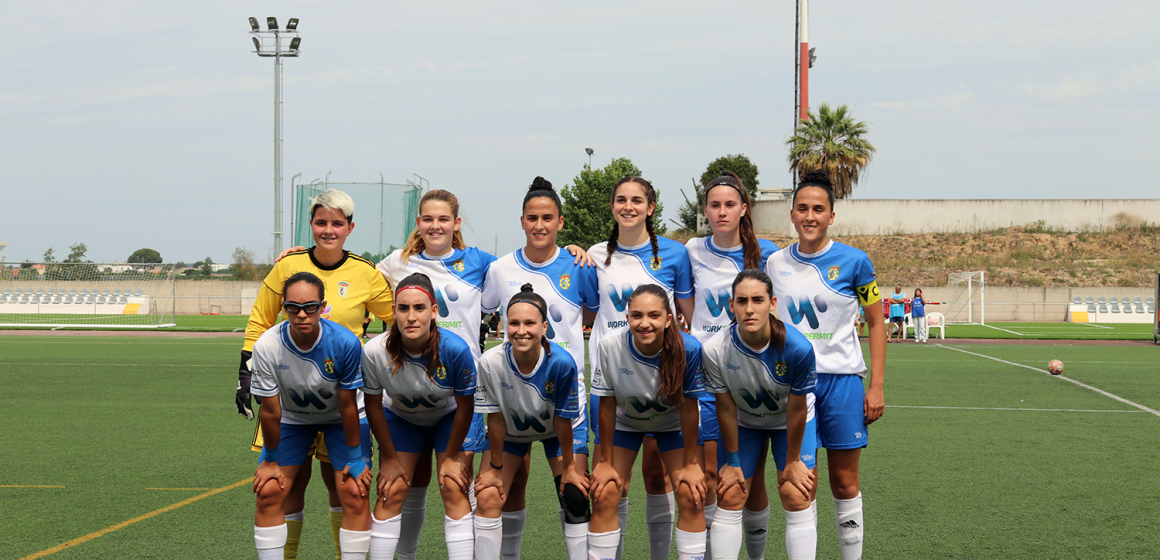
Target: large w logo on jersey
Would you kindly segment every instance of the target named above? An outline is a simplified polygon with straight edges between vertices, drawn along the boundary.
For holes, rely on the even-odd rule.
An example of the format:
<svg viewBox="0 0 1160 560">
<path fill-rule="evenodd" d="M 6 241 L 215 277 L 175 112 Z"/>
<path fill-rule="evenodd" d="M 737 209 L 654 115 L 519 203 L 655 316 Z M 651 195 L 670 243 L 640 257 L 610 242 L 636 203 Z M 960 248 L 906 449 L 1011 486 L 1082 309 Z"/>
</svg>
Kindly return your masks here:
<svg viewBox="0 0 1160 560">
<path fill-rule="evenodd" d="M 628 400 L 637 413 L 643 414 L 647 412 L 651 409 L 659 413 L 665 413 L 669 408 L 651 399 L 640 399 L 632 395 Z"/>
<path fill-rule="evenodd" d="M 789 312 L 793 324 L 799 325 L 804 317 L 811 329 L 817 329 L 819 325 L 819 321 L 814 311 L 815 307 L 819 313 L 825 313 L 828 307 L 824 299 L 820 295 L 815 296 L 812 305 L 810 299 L 806 296 L 801 296 L 798 305 L 796 305 L 792 296 L 785 297 L 786 307 Z"/>
<path fill-rule="evenodd" d="M 633 291 L 633 287 L 627 283 L 623 283 L 620 292 L 617 291 L 613 284 L 608 284 L 607 287 L 609 298 L 618 312 L 625 312 L 627 306 L 627 302 Z"/>
<path fill-rule="evenodd" d="M 331 399 L 335 395 L 331 391 L 325 388 L 321 388 L 318 395 L 308 389 L 301 393 L 293 389 L 288 389 L 291 400 L 300 408 L 306 408 L 309 406 L 313 406 L 319 410 L 326 410 L 327 406 L 322 399 Z"/>
<path fill-rule="evenodd" d="M 406 395 L 396 395 L 392 398 L 399 400 L 405 408 L 416 409 L 421 407 L 426 408 L 433 408 L 437 405 L 434 403 L 438 400 L 436 396 L 432 394 L 426 395 L 428 396 L 419 395 L 409 399 Z"/>
<path fill-rule="evenodd" d="M 516 430 L 523 432 L 531 430 L 540 433 L 546 433 L 547 431 L 543 423 L 541 423 L 539 419 L 534 416 L 529 416 L 525 417 L 515 411 L 511 411 L 511 416 Z"/>
<path fill-rule="evenodd" d="M 734 314 L 729 308 L 729 304 L 730 294 L 728 289 L 722 288 L 718 290 L 718 297 L 715 298 L 709 289 L 704 289 L 704 298 L 706 306 L 714 318 L 719 317 L 722 311 L 726 311 L 730 320 L 734 320 Z"/>
<path fill-rule="evenodd" d="M 447 295 L 447 300 L 454 302 L 458 300 L 459 294 L 453 285 L 444 286 L 443 292 L 436 288 L 435 293 L 436 304 L 438 305 L 439 312 L 439 316 L 445 318 L 449 316 L 450 308 L 446 303 L 444 296 L 444 291 Z"/>
<path fill-rule="evenodd" d="M 771 411 L 775 411 L 779 410 L 779 402 L 775 395 L 768 393 L 765 388 L 758 388 L 758 393 L 754 395 L 747 389 L 742 388 L 741 391 L 741 396 L 750 409 L 757 409 L 763 406 Z"/>
</svg>

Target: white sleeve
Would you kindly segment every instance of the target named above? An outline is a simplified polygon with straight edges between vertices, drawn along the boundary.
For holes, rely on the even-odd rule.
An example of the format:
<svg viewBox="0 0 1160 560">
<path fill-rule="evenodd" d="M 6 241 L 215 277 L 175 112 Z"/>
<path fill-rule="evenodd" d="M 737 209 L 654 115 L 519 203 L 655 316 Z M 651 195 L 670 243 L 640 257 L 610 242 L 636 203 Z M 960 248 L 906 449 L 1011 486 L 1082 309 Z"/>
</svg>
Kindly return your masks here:
<svg viewBox="0 0 1160 560">
<path fill-rule="evenodd" d="M 276 367 L 274 361 L 269 358 L 263 350 L 265 345 L 260 347 L 256 345 L 252 357 L 252 363 L 251 394 L 264 398 L 276 396 L 281 392 L 275 375 Z"/>
</svg>

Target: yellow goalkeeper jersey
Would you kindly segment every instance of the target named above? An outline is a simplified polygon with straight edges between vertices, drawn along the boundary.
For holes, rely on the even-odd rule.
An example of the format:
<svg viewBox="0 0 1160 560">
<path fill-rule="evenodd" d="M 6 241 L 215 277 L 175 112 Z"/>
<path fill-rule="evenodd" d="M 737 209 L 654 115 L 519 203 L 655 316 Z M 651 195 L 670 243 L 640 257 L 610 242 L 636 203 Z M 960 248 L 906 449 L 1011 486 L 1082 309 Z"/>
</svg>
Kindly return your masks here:
<svg viewBox="0 0 1160 560">
<path fill-rule="evenodd" d="M 298 272 L 312 272 L 324 282 L 326 304 L 321 316 L 345 327 L 356 334 L 361 333 L 365 310 L 376 316 L 389 325 L 393 323 L 393 294 L 381 272 L 377 270 L 375 263 L 362 257 L 346 252 L 342 260 L 334 266 L 323 267 L 314 258 L 311 250 L 290 253 L 277 263 L 264 280 L 258 294 L 246 328 L 243 350 L 252 352 L 253 345 L 262 334 L 276 323 L 281 310 L 283 285 L 286 279 Z"/>
</svg>

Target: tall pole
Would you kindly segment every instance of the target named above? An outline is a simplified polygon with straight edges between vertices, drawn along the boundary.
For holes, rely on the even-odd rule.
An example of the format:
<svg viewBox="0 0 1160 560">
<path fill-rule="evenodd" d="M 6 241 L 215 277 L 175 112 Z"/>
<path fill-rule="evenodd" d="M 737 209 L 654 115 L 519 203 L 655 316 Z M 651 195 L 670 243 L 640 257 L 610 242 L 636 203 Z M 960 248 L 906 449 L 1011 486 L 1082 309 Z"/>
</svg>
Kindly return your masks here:
<svg viewBox="0 0 1160 560">
<path fill-rule="evenodd" d="M 274 167 L 275 210 L 274 215 L 275 224 L 273 232 L 274 238 L 274 248 L 275 254 L 280 254 L 282 250 L 282 234 L 281 230 L 282 218 L 282 98 L 281 51 L 280 34 L 275 31 L 275 93 L 274 108 L 275 116 L 274 139 Z"/>
<path fill-rule="evenodd" d="M 799 0 L 800 9 L 799 30 L 799 58 L 798 62 L 799 72 L 799 119 L 804 120 L 808 119 L 809 103 L 809 84 L 808 80 L 809 74 L 808 17 L 808 0 Z"/>
</svg>

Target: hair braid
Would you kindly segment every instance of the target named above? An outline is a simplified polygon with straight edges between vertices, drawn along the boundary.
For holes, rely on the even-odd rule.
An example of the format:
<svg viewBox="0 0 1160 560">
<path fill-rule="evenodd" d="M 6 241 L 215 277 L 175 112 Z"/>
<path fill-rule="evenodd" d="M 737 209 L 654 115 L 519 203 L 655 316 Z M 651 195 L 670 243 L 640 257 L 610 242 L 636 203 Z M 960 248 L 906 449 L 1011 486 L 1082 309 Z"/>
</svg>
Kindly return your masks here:
<svg viewBox="0 0 1160 560">
<path fill-rule="evenodd" d="M 618 224 L 614 223 L 612 230 L 608 239 L 606 248 L 607 250 L 607 255 L 604 264 L 607 265 L 611 263 L 612 256 L 618 244 L 619 226 Z"/>
<path fill-rule="evenodd" d="M 659 269 L 659 245 L 657 236 L 655 232 L 653 215 L 647 215 L 645 223 L 650 240 L 653 258 L 649 266 L 657 266 Z"/>
</svg>

